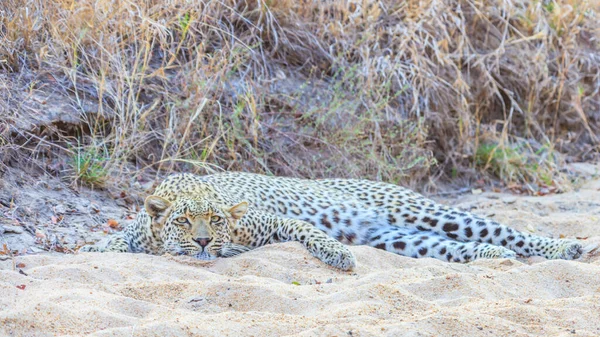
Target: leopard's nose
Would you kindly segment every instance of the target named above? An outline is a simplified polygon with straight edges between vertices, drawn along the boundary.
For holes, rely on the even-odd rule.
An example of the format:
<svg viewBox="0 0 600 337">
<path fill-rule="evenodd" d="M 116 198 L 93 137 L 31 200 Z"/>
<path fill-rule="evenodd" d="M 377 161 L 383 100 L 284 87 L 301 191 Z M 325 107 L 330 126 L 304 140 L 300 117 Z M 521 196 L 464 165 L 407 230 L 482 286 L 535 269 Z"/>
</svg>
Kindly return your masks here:
<svg viewBox="0 0 600 337">
<path fill-rule="evenodd" d="M 198 243 L 202 248 L 205 248 L 209 243 L 212 239 L 213 238 L 194 238 L 194 241 Z"/>
</svg>

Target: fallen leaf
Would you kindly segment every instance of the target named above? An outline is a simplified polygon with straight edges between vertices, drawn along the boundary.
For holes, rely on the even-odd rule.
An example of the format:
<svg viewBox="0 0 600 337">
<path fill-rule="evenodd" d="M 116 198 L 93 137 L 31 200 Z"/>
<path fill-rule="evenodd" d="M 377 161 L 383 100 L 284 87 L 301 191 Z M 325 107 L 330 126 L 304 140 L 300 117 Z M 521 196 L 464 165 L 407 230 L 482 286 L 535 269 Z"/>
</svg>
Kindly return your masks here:
<svg viewBox="0 0 600 337">
<path fill-rule="evenodd" d="M 17 285 L 16 287 L 21 290 L 24 290 L 26 287 L 26 285 L 22 284 L 21 285 Z"/>
<path fill-rule="evenodd" d="M 16 266 L 18 268 L 23 268 L 27 266 L 23 263 L 21 262 L 19 263 L 17 263 Z"/>
<path fill-rule="evenodd" d="M 295 285 L 299 286 L 301 284 L 299 282 L 295 281 L 293 281 L 292 284 Z"/>
<path fill-rule="evenodd" d="M 118 221 L 117 221 L 113 219 L 109 219 L 108 222 L 108 226 L 111 228 L 118 228 L 119 226 L 119 225 Z"/>
<path fill-rule="evenodd" d="M 91 204 L 90 206 L 93 212 L 98 213 L 100 213 L 100 209 L 99 206 L 95 204 Z"/>
<path fill-rule="evenodd" d="M 559 234 L 559 238 L 562 239 L 566 238 L 566 235 L 564 234 Z"/>
<path fill-rule="evenodd" d="M 36 238 L 43 239 L 47 238 L 46 237 L 46 234 L 41 231 L 38 229 L 36 229 L 35 234 Z"/>
</svg>

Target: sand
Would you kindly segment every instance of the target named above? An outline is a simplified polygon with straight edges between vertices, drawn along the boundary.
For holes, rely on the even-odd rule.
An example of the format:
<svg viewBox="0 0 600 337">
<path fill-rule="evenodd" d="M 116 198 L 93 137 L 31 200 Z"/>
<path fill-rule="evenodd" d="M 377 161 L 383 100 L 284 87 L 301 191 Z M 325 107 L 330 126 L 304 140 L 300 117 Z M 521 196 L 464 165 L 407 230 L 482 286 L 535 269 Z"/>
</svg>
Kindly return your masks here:
<svg viewBox="0 0 600 337">
<path fill-rule="evenodd" d="M 466 264 L 452 264 L 430 259 L 412 259 L 364 246 L 350 247 L 358 259 L 358 267 L 353 272 L 341 272 L 325 265 L 308 254 L 300 244 L 292 242 L 267 246 L 233 258 L 205 262 L 183 257 L 89 253 L 76 255 L 48 254 L 22 256 L 0 262 L 0 336 L 17 336 L 89 335 L 96 336 L 536 336 L 600 336 L 600 198 L 600 182 L 587 183 L 580 191 L 542 197 L 521 197 L 490 193 L 468 196 L 451 201 L 458 206 L 512 225 L 517 228 L 545 235 L 582 237 L 588 253 L 578 261 L 548 261 L 542 258 L 511 260 L 481 260 Z"/>
</svg>

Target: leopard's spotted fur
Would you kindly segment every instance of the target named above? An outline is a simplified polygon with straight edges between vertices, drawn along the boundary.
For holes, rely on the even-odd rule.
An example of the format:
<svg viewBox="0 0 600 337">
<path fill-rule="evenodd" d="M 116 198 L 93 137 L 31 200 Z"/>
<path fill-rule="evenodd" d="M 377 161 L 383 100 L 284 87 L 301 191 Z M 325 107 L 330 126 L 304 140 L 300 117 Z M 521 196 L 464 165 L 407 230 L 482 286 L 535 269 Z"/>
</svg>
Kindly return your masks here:
<svg viewBox="0 0 600 337">
<path fill-rule="evenodd" d="M 518 254 L 525 256 L 543 256 L 550 259 L 574 259 L 581 255 L 581 245 L 577 240 L 552 239 L 520 232 L 491 220 L 436 203 L 410 190 L 391 184 L 361 180 L 333 179 L 309 180 L 233 172 L 204 176 L 181 174 L 170 176 L 156 190 L 146 203 L 147 213 L 143 210 L 136 220 L 115 243 L 109 243 L 104 250 L 135 251 L 157 254 L 168 252 L 196 255 L 202 258 L 218 256 L 232 256 L 241 252 L 270 243 L 285 241 L 299 241 L 315 256 L 328 264 L 345 270 L 352 269 L 356 264 L 355 258 L 344 244 L 368 245 L 402 255 L 416 257 L 431 257 L 454 262 L 464 262 L 479 258 L 514 257 Z M 204 217 L 203 226 L 186 228 L 176 223 L 176 219 L 191 209 L 189 218 L 199 223 L 198 217 Z M 163 238 L 174 232 L 178 233 L 171 242 L 190 244 L 189 250 L 172 249 Z M 209 235 L 215 245 L 204 249 L 197 243 L 199 236 Z M 229 223 L 218 226 L 205 219 L 212 214 L 218 214 Z M 239 208 L 236 217 L 229 215 L 234 204 Z M 155 203 L 165 206 L 160 214 Z"/>
</svg>

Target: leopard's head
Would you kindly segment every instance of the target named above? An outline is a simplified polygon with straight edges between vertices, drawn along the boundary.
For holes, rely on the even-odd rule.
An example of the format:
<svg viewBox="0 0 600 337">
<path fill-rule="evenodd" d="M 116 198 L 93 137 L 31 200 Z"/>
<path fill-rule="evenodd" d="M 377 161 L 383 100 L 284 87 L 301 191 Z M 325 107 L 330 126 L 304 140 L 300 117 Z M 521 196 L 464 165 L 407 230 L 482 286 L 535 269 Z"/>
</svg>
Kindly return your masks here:
<svg viewBox="0 0 600 337">
<path fill-rule="evenodd" d="M 181 197 L 172 202 L 158 196 L 153 195 L 146 198 L 145 203 L 146 212 L 152 217 L 152 231 L 163 240 L 165 252 L 177 255 L 189 255 L 205 260 L 217 257 L 223 244 L 231 241 L 231 233 L 240 218 L 247 212 L 248 202 L 242 202 L 233 206 L 229 205 L 225 206 L 213 201 L 202 198 L 186 197 Z"/>
</svg>

